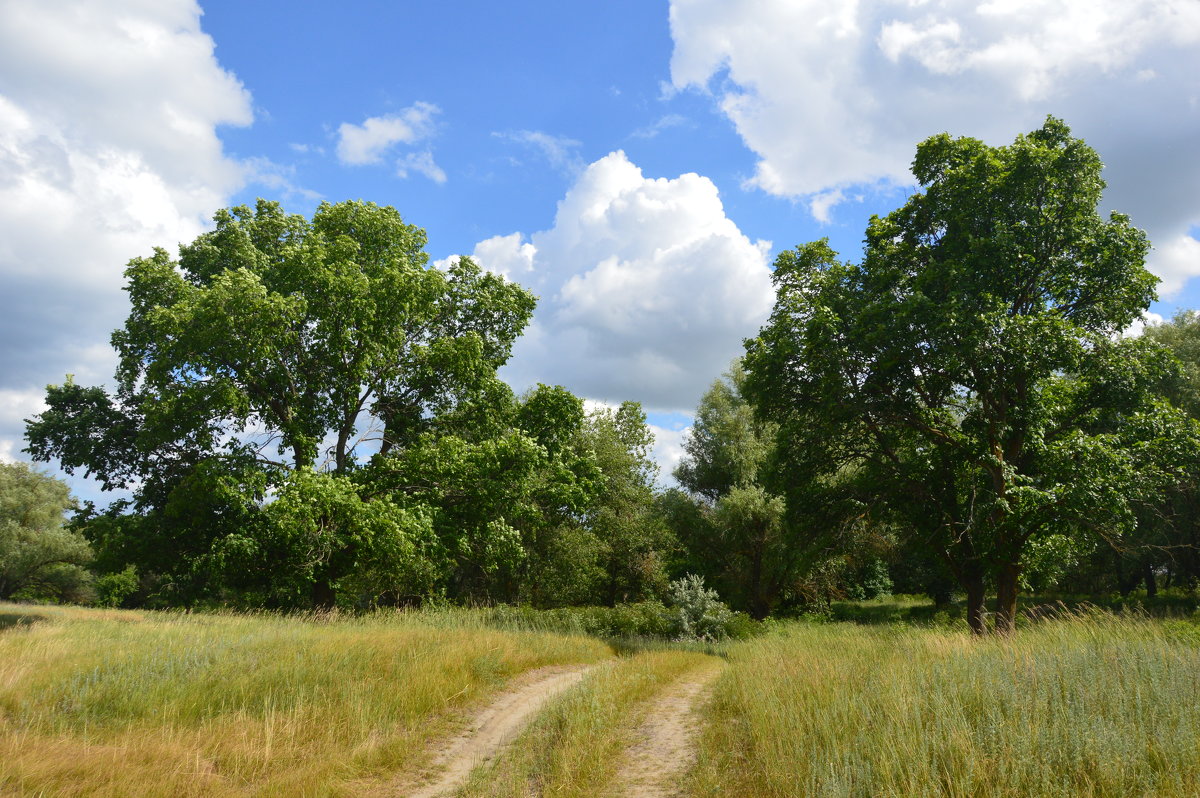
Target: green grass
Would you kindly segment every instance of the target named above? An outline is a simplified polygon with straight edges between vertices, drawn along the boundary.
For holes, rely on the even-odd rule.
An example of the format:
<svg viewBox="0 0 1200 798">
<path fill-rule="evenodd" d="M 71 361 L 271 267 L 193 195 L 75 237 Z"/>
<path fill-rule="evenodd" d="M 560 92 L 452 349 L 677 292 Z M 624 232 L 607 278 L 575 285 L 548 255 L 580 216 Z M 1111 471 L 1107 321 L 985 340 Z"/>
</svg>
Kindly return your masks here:
<svg viewBox="0 0 1200 798">
<path fill-rule="evenodd" d="M 898 625 L 794 624 L 773 635 L 733 646 L 730 667 L 717 685 L 692 786 L 694 795 L 765 798 L 788 796 L 959 796 L 966 798 L 997 796 L 1194 796 L 1200 794 L 1200 629 L 1187 621 L 1161 621 L 1093 612 L 1034 624 L 1011 639 L 977 640 L 958 630 Z"/>
<path fill-rule="evenodd" d="M 511 676 L 542 665 L 603 660 L 612 655 L 609 646 L 586 637 L 489 629 L 468 615 L 382 614 L 357 618 L 131 612 L 5 606 L 2 615 L 41 616 L 45 621 L 0 629 L 0 794 L 107 796 L 346 795 L 351 785 L 420 765 L 430 739 L 449 732 L 463 708 L 483 699 Z"/>
</svg>

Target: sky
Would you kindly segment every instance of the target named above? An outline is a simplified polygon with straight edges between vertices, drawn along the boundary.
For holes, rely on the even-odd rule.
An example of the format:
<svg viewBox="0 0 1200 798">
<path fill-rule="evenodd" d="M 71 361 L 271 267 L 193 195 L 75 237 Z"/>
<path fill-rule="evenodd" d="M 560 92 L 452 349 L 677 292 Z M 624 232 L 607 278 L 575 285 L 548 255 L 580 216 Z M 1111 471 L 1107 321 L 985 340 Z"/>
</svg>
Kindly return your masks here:
<svg viewBox="0 0 1200 798">
<path fill-rule="evenodd" d="M 537 314 L 501 375 L 519 390 L 540 383 L 561 384 L 594 402 L 640 401 L 657 435 L 656 457 L 667 475 L 678 459 L 696 402 L 765 321 L 772 305 L 771 264 L 777 252 L 825 236 L 848 259 L 858 259 L 867 219 L 897 207 L 915 188 L 908 169 L 917 141 L 943 131 L 1005 145 L 1054 114 L 1100 152 L 1108 185 L 1100 210 L 1128 213 L 1156 246 L 1147 264 L 1162 280 L 1150 319 L 1200 306 L 1200 23 L 1198 0 L 552 0 L 301 3 L 278 0 L 0 0 L 0 460 L 24 459 L 24 419 L 41 411 L 46 386 L 72 374 L 79 384 L 111 384 L 116 361 L 107 339 L 128 313 L 122 274 L 127 260 L 189 241 L 209 227 L 215 210 L 265 197 L 307 216 L 322 202 L 361 199 L 396 207 L 407 222 L 426 228 L 433 262 L 467 254 L 539 295 Z M 96 487 L 74 478 L 75 492 L 88 497 Z"/>
</svg>

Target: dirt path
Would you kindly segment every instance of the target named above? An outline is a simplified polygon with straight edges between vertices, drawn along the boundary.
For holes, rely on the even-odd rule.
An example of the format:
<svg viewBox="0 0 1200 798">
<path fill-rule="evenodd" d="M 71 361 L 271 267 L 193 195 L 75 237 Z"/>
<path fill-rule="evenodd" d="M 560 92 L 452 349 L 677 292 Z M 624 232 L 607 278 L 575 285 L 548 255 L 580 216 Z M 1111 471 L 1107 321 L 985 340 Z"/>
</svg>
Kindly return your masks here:
<svg viewBox="0 0 1200 798">
<path fill-rule="evenodd" d="M 632 798 L 671 798 L 680 794 L 681 779 L 695 760 L 695 739 L 698 728 L 696 710 L 709 687 L 722 670 L 722 665 L 715 663 L 684 676 L 653 701 L 636 735 L 636 741 L 627 751 L 622 765 L 614 782 L 614 795 Z"/>
<path fill-rule="evenodd" d="M 580 681 L 590 666 L 552 666 L 535 670 L 519 676 L 512 686 L 497 697 L 473 719 L 469 727 L 460 734 L 446 741 L 433 763 L 434 779 L 429 783 L 395 793 L 413 798 L 432 798 L 448 794 L 465 783 L 472 769 L 493 759 L 506 744 L 512 740 L 550 699 Z"/>
</svg>

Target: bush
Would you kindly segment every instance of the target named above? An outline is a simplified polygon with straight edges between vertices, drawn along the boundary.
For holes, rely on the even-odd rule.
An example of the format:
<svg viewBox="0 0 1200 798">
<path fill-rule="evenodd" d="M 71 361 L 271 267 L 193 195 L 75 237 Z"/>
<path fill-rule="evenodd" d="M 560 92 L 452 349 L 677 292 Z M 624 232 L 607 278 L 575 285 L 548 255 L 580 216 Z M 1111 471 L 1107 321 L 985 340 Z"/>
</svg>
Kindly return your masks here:
<svg viewBox="0 0 1200 798">
<path fill-rule="evenodd" d="M 674 610 L 672 630 L 676 638 L 715 641 L 729 636 L 729 625 L 735 616 L 720 599 L 716 591 L 704 587 L 703 577 L 696 575 L 689 575 L 670 583 L 670 597 Z"/>
<path fill-rule="evenodd" d="M 135 565 L 130 564 L 121 572 L 105 574 L 95 579 L 94 588 L 96 594 L 95 605 L 115 608 L 123 605 L 127 599 L 139 590 L 140 584 Z"/>
</svg>

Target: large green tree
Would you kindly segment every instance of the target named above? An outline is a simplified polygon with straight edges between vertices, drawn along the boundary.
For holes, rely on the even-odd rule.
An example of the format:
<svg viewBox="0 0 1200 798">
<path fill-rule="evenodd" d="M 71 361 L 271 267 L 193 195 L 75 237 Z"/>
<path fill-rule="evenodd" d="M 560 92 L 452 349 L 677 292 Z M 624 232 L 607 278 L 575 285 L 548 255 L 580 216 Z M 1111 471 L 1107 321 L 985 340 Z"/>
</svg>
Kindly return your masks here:
<svg viewBox="0 0 1200 798">
<path fill-rule="evenodd" d="M 746 374 L 740 359 L 702 395 L 682 459 L 674 474 L 685 494 L 677 490 L 664 495 L 662 505 L 686 551 L 685 570 L 706 576 L 734 606 L 744 609 L 756 618 L 764 618 L 785 600 L 809 604 L 827 601 L 859 559 L 874 558 L 863 526 L 855 519 L 854 480 L 841 473 L 813 473 L 811 479 L 797 479 L 804 464 L 777 446 L 778 425 L 757 416 L 744 393 Z"/>
<path fill-rule="evenodd" d="M 1012 630 L 1021 571 L 1035 552 L 1083 536 L 1119 536 L 1133 527 L 1137 503 L 1157 494 L 1194 444 L 1192 425 L 1154 391 L 1174 361 L 1154 342 L 1119 336 L 1148 306 L 1156 280 L 1144 267 L 1147 238 L 1117 212 L 1103 219 L 1096 210 L 1104 186 L 1099 156 L 1053 117 L 1040 128 L 999 148 L 942 133 L 919 144 L 912 171 L 923 189 L 889 215 L 870 219 L 862 263 L 842 263 L 823 240 L 781 254 L 776 262 L 777 301 L 768 325 L 748 344 L 746 393 L 780 429 L 780 441 L 808 466 L 796 475 L 805 480 L 851 468 L 873 489 L 864 509 L 898 524 L 944 560 L 968 595 L 968 622 L 977 634 L 985 631 L 985 595 L 990 583 L 998 595 L 997 630 Z"/>
<path fill-rule="evenodd" d="M 320 205 L 310 221 L 261 199 L 255 208 L 238 207 L 216 213 L 214 229 L 181 248 L 177 261 L 164 250 L 131 261 L 125 275 L 132 312 L 111 340 L 120 357 L 114 394 L 68 381 L 47 391 L 48 410 L 29 421 L 29 451 L 37 460 L 57 459 L 68 473 L 81 468 L 110 488 L 135 487 L 137 511 L 155 516 L 151 524 L 122 526 L 136 538 L 159 537 L 153 551 L 167 551 L 192 570 L 277 488 L 284 503 L 269 515 L 309 530 L 295 539 L 313 551 L 302 559 L 313 580 L 313 602 L 332 602 L 334 582 L 378 539 L 385 548 L 400 551 L 398 519 L 406 518 L 413 534 L 423 535 L 429 524 L 420 514 L 404 516 L 387 507 L 355 508 L 341 479 L 359 470 L 366 455 L 403 449 L 418 440 L 435 418 L 494 390 L 496 369 L 506 361 L 536 302 L 531 293 L 461 258 L 445 271 L 428 266 L 424 231 L 405 223 L 394 209 L 357 201 Z M 327 507 L 327 517 L 300 520 L 296 491 L 313 493 L 312 506 Z"/>
</svg>

